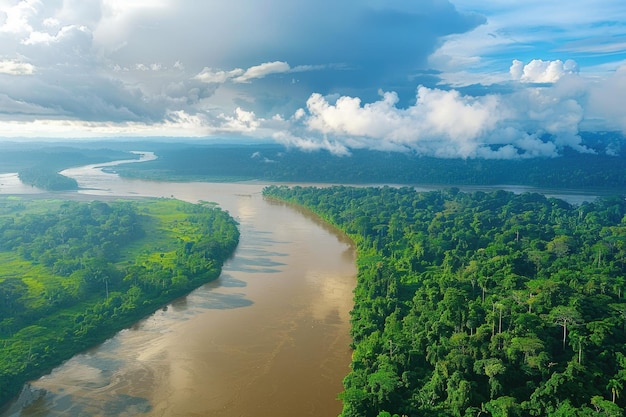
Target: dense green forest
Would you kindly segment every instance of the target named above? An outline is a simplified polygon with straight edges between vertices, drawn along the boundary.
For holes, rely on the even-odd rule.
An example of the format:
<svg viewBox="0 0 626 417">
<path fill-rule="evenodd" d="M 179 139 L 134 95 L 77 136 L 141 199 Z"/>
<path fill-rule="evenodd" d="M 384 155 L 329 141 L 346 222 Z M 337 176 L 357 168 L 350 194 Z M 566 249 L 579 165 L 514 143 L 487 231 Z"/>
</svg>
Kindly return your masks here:
<svg viewBox="0 0 626 417">
<path fill-rule="evenodd" d="M 602 148 L 607 144 L 594 136 L 587 135 L 585 144 L 591 149 L 597 148 L 596 153 L 580 153 L 565 149 L 562 156 L 553 158 L 534 158 L 511 160 L 460 159 L 445 159 L 421 156 L 408 152 L 388 152 L 353 149 L 350 156 L 337 156 L 325 151 L 307 152 L 278 145 L 180 145 L 165 147 L 153 146 L 149 148 L 157 153 L 158 159 L 140 164 L 131 164 L 113 168 L 118 174 L 129 177 L 160 180 L 223 181 L 250 180 L 367 184 L 386 184 L 487 185 L 520 185 L 547 188 L 595 188 L 624 189 L 626 185 L 626 158 L 622 149 L 617 149 L 615 155 L 607 155 Z"/>
<path fill-rule="evenodd" d="M 17 173 L 21 182 L 35 187 L 51 191 L 72 190 L 76 190 L 79 188 L 76 180 L 60 174 L 53 169 L 45 167 L 41 168 L 40 167 L 22 169 Z"/>
<path fill-rule="evenodd" d="M 169 199 L 104 202 L 84 202 L 41 200 L 24 200 L 7 197 L 0 199 L 0 405 L 14 395 L 28 379 L 34 378 L 78 352 L 103 340 L 171 300 L 218 276 L 223 263 L 235 249 L 239 236 L 236 222 L 224 211 L 208 203 L 195 205 Z"/>
<path fill-rule="evenodd" d="M 564 148 L 561 156 L 552 158 L 526 158 L 510 160 L 461 159 L 446 159 L 421 156 L 411 152 L 388 152 L 363 149 L 350 149 L 350 155 L 343 156 L 335 155 L 323 150 L 310 152 L 275 144 L 221 144 L 200 141 L 183 143 L 160 138 L 149 141 L 120 142 L 116 141 L 83 141 L 60 144 L 42 143 L 3 143 L 0 147 L 0 172 L 19 172 L 24 182 L 46 189 L 73 189 L 77 185 L 57 176 L 57 172 L 70 167 L 114 160 L 138 158 L 131 151 L 154 151 L 158 159 L 137 164 L 129 164 L 108 168 L 126 177 L 168 181 L 233 181 L 250 180 L 367 184 L 445 185 L 449 186 L 472 185 L 517 185 L 550 188 L 602 189 L 623 190 L 626 186 L 626 146 L 623 136 L 617 132 L 581 133 L 583 144 L 590 152 L 580 153 Z"/>
<path fill-rule="evenodd" d="M 409 416 L 485 416 L 502 417 L 525 416 L 623 416 L 626 403 L 626 316 L 626 202 L 622 196 L 572 206 L 563 201 L 529 193 L 517 195 L 503 191 L 463 193 L 455 189 L 422 193 L 409 188 L 357 188 L 337 186 L 327 188 L 272 186 L 265 189 L 264 195 L 307 207 L 346 232 L 355 241 L 358 251 L 358 273 L 351 322 L 353 349 L 351 371 L 344 380 L 342 417 Z"/>
</svg>

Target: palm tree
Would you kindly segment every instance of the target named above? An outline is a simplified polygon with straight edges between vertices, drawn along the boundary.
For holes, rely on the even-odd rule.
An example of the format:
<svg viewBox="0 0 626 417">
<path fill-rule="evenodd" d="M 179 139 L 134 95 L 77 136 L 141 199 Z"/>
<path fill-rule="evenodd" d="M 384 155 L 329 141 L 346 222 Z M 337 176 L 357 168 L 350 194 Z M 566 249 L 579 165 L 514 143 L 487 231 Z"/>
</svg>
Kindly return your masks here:
<svg viewBox="0 0 626 417">
<path fill-rule="evenodd" d="M 616 402 L 616 398 L 619 398 L 619 393 L 623 388 L 623 384 L 618 380 L 614 378 L 613 378 L 609 380 L 609 381 L 606 388 L 610 390 L 612 395 L 612 402 L 614 403 Z"/>
</svg>

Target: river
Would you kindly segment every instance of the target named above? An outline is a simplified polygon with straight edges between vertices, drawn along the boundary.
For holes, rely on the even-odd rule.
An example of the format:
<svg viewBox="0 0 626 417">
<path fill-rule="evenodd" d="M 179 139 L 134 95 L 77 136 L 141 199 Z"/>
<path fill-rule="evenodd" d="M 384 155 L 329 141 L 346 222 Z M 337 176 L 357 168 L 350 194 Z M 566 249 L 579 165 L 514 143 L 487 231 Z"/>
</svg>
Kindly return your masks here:
<svg viewBox="0 0 626 417">
<path fill-rule="evenodd" d="M 47 197 L 89 200 L 143 197 L 172 197 L 191 202 L 206 201 L 216 202 L 240 222 L 241 242 L 218 279 L 177 300 L 98 346 L 77 355 L 45 376 L 27 385 L 20 399 L 0 417 L 89 416 L 298 416 L 333 416 L 340 412 L 342 406 L 336 398 L 350 363 L 349 314 L 356 274 L 354 249 L 345 236 L 306 213 L 285 205 L 265 200 L 261 194 L 264 183 L 158 182 L 120 178 L 117 174 L 102 172 L 102 167 L 154 159 L 154 154 L 146 151 L 139 160 L 121 161 L 69 169 L 61 173 L 77 180 L 81 188 L 78 192 L 50 194 L 21 184 L 16 174 L 0 175 L 0 194 L 21 194 L 24 198 Z M 577 204 L 597 198 L 588 191 L 541 190 L 528 187 L 458 187 L 465 191 L 503 189 L 515 192 L 538 192 Z M 442 188 L 436 185 L 416 188 L 425 191 Z"/>
<path fill-rule="evenodd" d="M 21 399 L 1 416 L 214 416 L 331 416 L 339 414 L 342 404 L 335 398 L 342 389 L 341 381 L 350 368 L 349 316 L 356 273 L 354 248 L 346 237 L 311 216 L 285 205 L 265 200 L 261 194 L 263 183 L 171 183 L 123 179 L 115 174 L 102 172 L 100 164 L 68 170 L 62 173 L 76 179 L 83 191 L 52 195 L 56 198 L 105 199 L 131 197 L 173 197 L 190 202 L 205 201 L 216 202 L 240 222 L 240 243 L 234 255 L 225 265 L 220 277 L 172 303 L 98 346 L 77 355 L 41 378 L 25 386 Z M 4 195 L 18 188 L 7 175 Z"/>
</svg>

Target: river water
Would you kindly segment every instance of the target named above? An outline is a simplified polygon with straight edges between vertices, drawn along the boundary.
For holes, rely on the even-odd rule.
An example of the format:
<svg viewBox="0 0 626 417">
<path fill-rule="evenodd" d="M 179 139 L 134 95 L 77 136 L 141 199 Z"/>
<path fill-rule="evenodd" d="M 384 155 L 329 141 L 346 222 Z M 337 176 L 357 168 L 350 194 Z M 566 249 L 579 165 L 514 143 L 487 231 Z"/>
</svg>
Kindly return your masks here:
<svg viewBox="0 0 626 417">
<path fill-rule="evenodd" d="M 98 346 L 77 355 L 45 376 L 26 386 L 20 399 L 1 416 L 247 416 L 331 416 L 339 414 L 342 405 L 336 398 L 350 363 L 349 315 L 356 273 L 354 248 L 344 236 L 307 214 L 285 205 L 265 200 L 261 194 L 263 184 L 169 183 L 122 179 L 115 174 L 102 173 L 100 164 L 68 170 L 62 173 L 76 179 L 84 190 L 74 193 L 54 194 L 54 197 L 89 199 L 148 196 L 153 197 L 173 197 L 191 202 L 204 201 L 216 202 L 240 222 L 241 239 L 236 253 L 225 265 L 220 278 L 179 299 Z M 9 190 L 16 190 L 7 177 L 5 187 Z"/>
<path fill-rule="evenodd" d="M 103 172 L 101 168 L 132 160 L 74 168 L 61 172 L 78 180 L 81 192 L 51 194 L 21 184 L 16 174 L 0 175 L 0 194 L 19 194 L 26 198 L 44 197 L 79 199 L 108 199 L 138 197 L 172 197 L 191 202 L 214 201 L 239 221 L 241 237 L 236 253 L 225 265 L 220 278 L 175 301 L 98 346 L 77 355 L 45 376 L 27 385 L 20 399 L 0 416 L 42 417 L 47 416 L 275 416 L 332 416 L 340 413 L 341 405 L 336 398 L 350 363 L 349 314 L 356 274 L 354 248 L 344 236 L 308 214 L 285 205 L 262 199 L 263 183 L 178 183 L 123 179 L 113 173 Z M 557 191 L 504 186 L 500 187 L 459 187 L 465 191 L 503 189 L 515 192 L 539 192 L 577 204 L 595 199 L 588 191 Z M 153 159 L 154 154 L 141 153 L 141 161 Z M 425 186 L 417 189 L 424 192 L 442 187 Z"/>
</svg>

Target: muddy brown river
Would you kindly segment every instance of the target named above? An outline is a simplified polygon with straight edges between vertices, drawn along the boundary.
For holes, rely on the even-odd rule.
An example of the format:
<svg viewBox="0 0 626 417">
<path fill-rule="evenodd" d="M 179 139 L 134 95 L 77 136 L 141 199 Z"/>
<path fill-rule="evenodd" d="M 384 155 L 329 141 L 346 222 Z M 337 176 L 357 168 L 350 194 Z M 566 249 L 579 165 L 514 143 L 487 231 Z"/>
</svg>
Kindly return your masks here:
<svg viewBox="0 0 626 417">
<path fill-rule="evenodd" d="M 45 376 L 27 385 L 18 401 L 0 416 L 42 417 L 47 416 L 178 416 L 182 417 L 301 416 L 325 417 L 338 415 L 342 406 L 336 398 L 350 363 L 349 314 L 356 274 L 354 249 L 346 237 L 304 212 L 262 198 L 262 183 L 174 183 L 123 179 L 98 168 L 112 163 L 66 170 L 63 174 L 76 178 L 83 190 L 77 193 L 53 194 L 53 198 L 105 199 L 132 197 L 172 197 L 191 202 L 214 201 L 239 221 L 241 234 L 240 245 L 218 279 L 177 300 L 98 346 L 77 355 Z M 596 198 L 586 190 L 554 191 L 515 186 L 503 187 L 485 187 L 485 189 L 503 188 L 517 193 L 532 191 L 564 199 L 575 205 Z M 2 174 L 0 178 L 0 194 L 22 194 L 24 199 L 47 196 L 44 192 L 21 184 L 16 174 Z M 148 152 L 141 159 L 148 160 L 154 156 Z"/>
<path fill-rule="evenodd" d="M 173 197 L 192 202 L 203 200 L 217 203 L 239 221 L 241 234 L 240 244 L 232 259 L 227 262 L 219 279 L 199 288 L 187 296 L 177 300 L 98 346 L 77 355 L 45 376 L 26 385 L 20 399 L 0 416 L 238 416 L 337 416 L 342 406 L 336 398 L 350 363 L 349 315 L 356 273 L 354 248 L 344 236 L 306 213 L 285 205 L 265 200 L 260 194 L 264 184 L 165 183 L 122 179 L 92 166 L 69 170 L 64 174 L 76 178 L 84 191 L 62 195 L 71 198 Z"/>
</svg>

